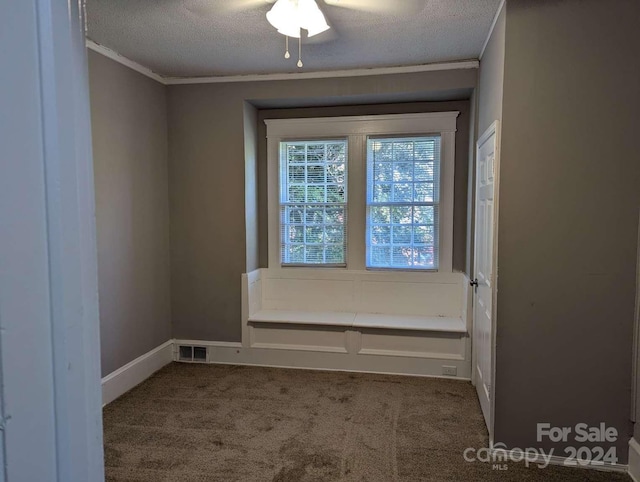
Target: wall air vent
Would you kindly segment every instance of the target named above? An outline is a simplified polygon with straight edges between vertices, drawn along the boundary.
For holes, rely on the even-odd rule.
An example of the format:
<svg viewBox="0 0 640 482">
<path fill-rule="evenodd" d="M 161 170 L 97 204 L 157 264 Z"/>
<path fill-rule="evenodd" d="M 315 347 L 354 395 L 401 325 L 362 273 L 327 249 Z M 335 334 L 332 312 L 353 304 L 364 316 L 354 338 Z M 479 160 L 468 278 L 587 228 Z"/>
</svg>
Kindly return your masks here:
<svg viewBox="0 0 640 482">
<path fill-rule="evenodd" d="M 182 361 L 192 361 L 193 359 L 193 347 L 191 346 L 185 346 L 181 345 L 180 347 L 179 345 L 179 360 Z"/>
<path fill-rule="evenodd" d="M 193 359 L 194 361 L 205 362 L 207 361 L 207 347 L 195 346 L 193 348 Z"/>
<path fill-rule="evenodd" d="M 179 345 L 178 350 L 178 361 L 191 362 L 207 362 L 207 347 L 203 346 L 199 346 Z"/>
</svg>

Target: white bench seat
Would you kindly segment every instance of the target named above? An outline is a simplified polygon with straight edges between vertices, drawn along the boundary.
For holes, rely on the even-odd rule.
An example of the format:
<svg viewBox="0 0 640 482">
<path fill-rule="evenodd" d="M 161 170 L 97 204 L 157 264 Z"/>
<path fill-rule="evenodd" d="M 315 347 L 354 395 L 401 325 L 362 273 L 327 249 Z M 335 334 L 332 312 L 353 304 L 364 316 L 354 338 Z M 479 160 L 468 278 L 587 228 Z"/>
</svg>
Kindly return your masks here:
<svg viewBox="0 0 640 482">
<path fill-rule="evenodd" d="M 281 310 L 261 310 L 249 316 L 249 323 L 263 323 L 286 324 L 332 326 L 377 329 L 403 330 L 454 333 L 467 333 L 466 326 L 461 318 L 417 316 L 345 312 L 324 312 Z"/>
<path fill-rule="evenodd" d="M 417 316 L 380 314 L 361 313 L 357 313 L 355 319 L 353 326 L 359 328 L 396 329 L 418 331 L 444 332 L 453 333 L 466 333 L 466 328 L 465 324 L 461 318 Z"/>
<path fill-rule="evenodd" d="M 335 326 L 342 326 L 349 327 L 353 325 L 357 313 L 345 312 L 321 312 L 305 311 L 283 310 L 262 310 L 253 314 L 249 317 L 249 321 L 255 323 L 301 324 Z"/>
</svg>

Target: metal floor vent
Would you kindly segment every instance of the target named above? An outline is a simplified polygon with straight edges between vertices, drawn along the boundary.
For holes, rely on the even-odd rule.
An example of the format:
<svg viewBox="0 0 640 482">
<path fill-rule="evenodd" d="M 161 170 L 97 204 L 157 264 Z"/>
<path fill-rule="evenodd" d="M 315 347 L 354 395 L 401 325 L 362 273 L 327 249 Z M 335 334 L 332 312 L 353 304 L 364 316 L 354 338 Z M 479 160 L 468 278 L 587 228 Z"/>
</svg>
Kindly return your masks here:
<svg viewBox="0 0 640 482">
<path fill-rule="evenodd" d="M 199 346 L 179 345 L 178 358 L 179 361 L 194 362 L 207 362 L 207 347 L 203 346 Z"/>
</svg>

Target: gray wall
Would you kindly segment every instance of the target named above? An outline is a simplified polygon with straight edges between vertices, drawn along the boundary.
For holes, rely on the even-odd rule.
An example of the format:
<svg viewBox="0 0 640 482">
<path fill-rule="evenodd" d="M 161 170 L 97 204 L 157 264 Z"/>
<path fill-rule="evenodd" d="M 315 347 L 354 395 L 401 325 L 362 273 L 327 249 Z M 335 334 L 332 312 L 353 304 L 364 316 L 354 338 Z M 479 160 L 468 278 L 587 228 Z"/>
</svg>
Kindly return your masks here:
<svg viewBox="0 0 640 482">
<path fill-rule="evenodd" d="M 171 211 L 171 270 L 173 333 L 176 338 L 228 341 L 239 341 L 241 337 L 241 303 L 240 276 L 247 268 L 247 242 L 247 227 L 252 221 L 245 217 L 245 165 L 250 147 L 244 137 L 245 113 L 245 100 L 261 108 L 427 101 L 468 99 L 476 83 L 476 71 L 472 69 L 397 75 L 267 82 L 251 82 L 169 86 L 168 90 L 170 207 Z"/>
<path fill-rule="evenodd" d="M 355 115 L 371 115 L 434 112 L 460 111 L 457 122 L 454 192 L 454 205 L 453 270 L 466 271 L 467 198 L 469 133 L 470 129 L 470 109 L 469 100 L 448 102 L 419 102 L 395 104 L 382 104 L 351 106 L 321 107 L 290 109 L 267 109 L 259 111 L 258 122 L 258 152 L 260 224 L 259 238 L 260 250 L 260 267 L 268 267 L 267 172 L 267 151 L 265 119 L 321 117 L 333 117 Z"/>
<path fill-rule="evenodd" d="M 466 271 L 470 273 L 474 270 L 475 214 L 475 155 L 477 139 L 489 128 L 494 121 L 502 121 L 502 113 L 504 70 L 506 14 L 506 9 L 502 8 L 483 54 L 478 75 L 478 88 L 474 91 L 471 101 L 472 134 L 470 138 L 469 155 L 469 206 L 468 213 L 467 262 Z"/>
<path fill-rule="evenodd" d="M 502 121 L 505 48 L 506 18 L 506 8 L 503 8 L 497 20 L 493 31 L 485 49 L 480 65 L 478 82 L 477 111 L 478 115 L 477 120 L 477 137 L 481 136 L 491 125 L 496 120 Z"/>
<path fill-rule="evenodd" d="M 567 426 L 582 422 L 596 425 L 601 421 L 617 428 L 621 435 L 616 446 L 621 464 L 626 462 L 630 424 L 632 331 L 634 314 L 636 254 L 640 197 L 640 151 L 637 144 L 640 121 L 640 3 L 636 0 L 549 0 L 537 1 L 511 0 L 507 3 L 501 182 L 500 191 L 497 330 L 496 439 L 512 447 L 551 447 L 550 443 L 536 443 L 536 422 Z"/>
<path fill-rule="evenodd" d="M 258 162 L 257 158 L 258 148 L 258 112 L 256 108 L 247 102 L 244 102 L 244 124 L 243 128 L 244 138 L 245 180 L 245 208 L 246 230 L 246 271 L 251 272 L 259 267 L 259 216 L 258 193 Z"/>
<path fill-rule="evenodd" d="M 634 437 L 636 441 L 640 440 L 640 234 L 639 232 L 637 254 L 636 283 L 636 299 L 635 322 L 636 337 L 635 358 L 634 362 L 635 364 L 635 414 Z"/>
<path fill-rule="evenodd" d="M 89 51 L 91 111 L 95 180 L 101 337 L 102 373 L 106 375 L 171 338 L 171 323 L 169 277 L 169 230 L 166 87 L 93 51 Z"/>
</svg>

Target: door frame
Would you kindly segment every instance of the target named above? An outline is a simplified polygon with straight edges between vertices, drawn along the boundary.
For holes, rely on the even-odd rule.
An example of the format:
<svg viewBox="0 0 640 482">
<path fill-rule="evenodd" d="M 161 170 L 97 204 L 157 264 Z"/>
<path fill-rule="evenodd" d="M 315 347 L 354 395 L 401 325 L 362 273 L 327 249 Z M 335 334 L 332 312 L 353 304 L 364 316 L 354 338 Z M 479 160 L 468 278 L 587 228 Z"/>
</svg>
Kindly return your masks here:
<svg viewBox="0 0 640 482">
<path fill-rule="evenodd" d="M 94 188 L 87 57 L 85 44 L 82 0 L 25 0 L 18 2 L 0 2 L 0 37 L 10 48 L 0 49 L 0 61 L 8 68 L 3 72 L 0 105 L 6 106 L 0 113 L 0 142 L 4 154 L 0 159 L 0 319 L 0 481 L 79 482 L 104 480 L 102 430 L 97 262 Z"/>
<path fill-rule="evenodd" d="M 492 291 L 491 346 L 491 376 L 489 421 L 487 425 L 490 447 L 494 446 L 495 408 L 496 364 L 496 338 L 498 267 L 498 241 L 500 166 L 501 150 L 501 125 L 499 120 L 495 120 L 477 140 L 475 150 L 474 212 L 474 243 L 473 274 L 472 279 L 476 279 L 476 271 L 477 257 L 475 252 L 477 244 L 477 221 L 478 165 L 478 156 L 480 148 L 491 136 L 495 134 L 494 184 L 493 244 L 492 263 L 492 274 L 493 278 Z M 472 289 L 472 317 L 473 321 L 472 342 L 472 369 L 474 385 L 477 381 L 475 376 L 476 370 L 476 357 L 475 340 L 473 336 L 475 332 L 475 315 L 476 301 L 475 290 Z"/>
</svg>

